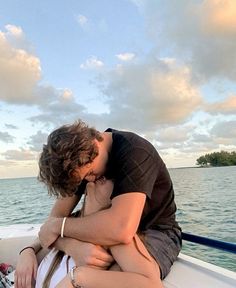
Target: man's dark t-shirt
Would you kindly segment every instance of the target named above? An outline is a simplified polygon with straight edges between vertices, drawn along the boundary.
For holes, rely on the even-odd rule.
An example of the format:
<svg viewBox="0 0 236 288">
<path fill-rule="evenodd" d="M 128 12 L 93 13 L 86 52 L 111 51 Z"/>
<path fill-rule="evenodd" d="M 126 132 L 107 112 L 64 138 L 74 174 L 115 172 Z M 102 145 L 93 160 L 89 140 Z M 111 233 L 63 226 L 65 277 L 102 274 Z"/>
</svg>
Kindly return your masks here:
<svg viewBox="0 0 236 288">
<path fill-rule="evenodd" d="M 152 229 L 161 231 L 172 229 L 180 229 L 175 219 L 176 206 L 174 200 L 174 192 L 172 182 L 165 164 L 152 144 L 143 138 L 134 133 L 114 130 L 110 128 L 105 131 L 108 132 L 112 132 L 112 140 L 113 138 L 112 148 L 109 155 L 107 170 L 107 178 L 112 178 L 114 181 L 114 188 L 111 198 L 113 198 L 124 193 L 137 192 L 145 193 L 147 197 L 144 209 L 142 215 L 139 227 L 139 231 L 144 231 L 148 229 Z"/>
<path fill-rule="evenodd" d="M 133 133 L 129 132 L 119 131 L 109 128 L 105 132 L 111 132 L 113 141 L 106 169 L 106 178 L 114 180 L 114 186 L 111 198 L 127 193 L 138 192 L 146 194 L 146 200 L 138 229 L 139 235 L 142 235 L 144 243 L 149 252 L 159 264 L 161 276 L 163 280 L 169 272 L 171 266 L 176 259 L 181 247 L 181 230 L 175 218 L 176 206 L 174 200 L 174 192 L 171 179 L 165 164 L 152 144 L 143 138 Z M 85 189 L 86 185 L 84 180 L 76 192 L 81 195 Z"/>
</svg>

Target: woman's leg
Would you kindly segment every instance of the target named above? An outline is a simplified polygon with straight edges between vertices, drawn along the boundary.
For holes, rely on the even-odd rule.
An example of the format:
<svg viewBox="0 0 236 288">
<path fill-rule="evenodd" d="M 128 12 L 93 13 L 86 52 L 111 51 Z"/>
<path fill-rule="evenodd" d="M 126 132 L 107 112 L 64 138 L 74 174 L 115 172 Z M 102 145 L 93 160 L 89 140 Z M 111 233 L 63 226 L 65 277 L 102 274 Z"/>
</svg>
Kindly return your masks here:
<svg viewBox="0 0 236 288">
<path fill-rule="evenodd" d="M 135 239 L 129 244 L 112 246 L 111 250 L 113 257 L 121 268 L 122 272 L 118 271 L 103 270 L 99 270 L 87 267 L 80 267 L 76 269 L 75 274 L 76 283 L 84 288 L 128 288 L 132 287 L 139 288 L 163 288 L 160 278 L 159 266 L 149 254 L 144 245 L 137 235 Z M 68 275 L 57 287 L 58 288 L 68 287 L 72 288 Z"/>
<path fill-rule="evenodd" d="M 117 271 L 119 270 L 117 266 L 113 266 L 111 270 L 99 270 L 88 267 L 78 267 L 75 272 L 76 283 L 84 288 L 127 288 L 133 287 L 138 288 L 163 288 L 160 278 L 160 272 L 159 267 L 155 260 L 150 255 L 143 243 L 136 234 L 132 242 L 128 244 L 121 244 L 110 247 L 110 251 L 121 271 Z M 96 196 L 101 195 L 98 188 L 96 192 L 96 186 L 91 185 L 88 190 L 85 206 L 85 216 L 95 211 L 94 207 L 98 208 L 99 204 L 96 200 Z M 67 277 L 56 287 L 60 288 L 65 287 L 73 287 L 70 282 L 69 277 Z"/>
</svg>

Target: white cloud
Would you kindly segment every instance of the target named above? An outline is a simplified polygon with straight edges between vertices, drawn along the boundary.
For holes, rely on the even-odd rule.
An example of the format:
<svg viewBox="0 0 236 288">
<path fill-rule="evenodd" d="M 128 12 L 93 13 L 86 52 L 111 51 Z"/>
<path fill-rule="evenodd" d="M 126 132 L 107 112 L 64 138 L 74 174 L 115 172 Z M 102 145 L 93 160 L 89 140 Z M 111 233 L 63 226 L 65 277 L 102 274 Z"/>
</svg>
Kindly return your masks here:
<svg viewBox="0 0 236 288">
<path fill-rule="evenodd" d="M 83 29 L 88 23 L 88 18 L 85 16 L 81 14 L 80 14 L 76 17 L 78 24 L 79 22 L 79 24 Z"/>
<path fill-rule="evenodd" d="M 8 25 L 5 26 L 5 27 L 9 34 L 13 35 L 15 37 L 22 37 L 23 35 L 23 31 L 21 27 L 13 25 L 8 24 Z"/>
<path fill-rule="evenodd" d="M 34 104 L 37 100 L 34 96 L 34 90 L 37 83 L 40 79 L 41 75 L 41 71 L 40 62 L 38 58 L 21 49 L 15 49 L 7 39 L 6 35 L 0 31 L 0 100 L 10 103 L 19 104 Z M 17 34 L 15 31 L 13 35 Z"/>
<path fill-rule="evenodd" d="M 73 92 L 69 89 L 64 89 L 63 93 L 62 94 L 62 99 L 65 101 L 69 101 L 74 100 L 73 97 L 74 99 L 73 95 Z"/>
<path fill-rule="evenodd" d="M 29 54 L 33 55 L 34 53 L 34 48 L 30 42 L 26 39 L 24 32 L 20 26 L 17 26 L 9 24 L 5 26 L 6 31 L 4 34 L 9 44 L 16 49 L 24 50 L 25 51 Z"/>
<path fill-rule="evenodd" d="M 142 12 L 145 16 L 147 25 L 147 30 L 150 38 L 156 46 L 156 52 L 158 53 L 164 49 L 168 51 L 170 57 L 178 57 L 193 67 L 192 69 L 198 80 L 205 81 L 214 77 L 224 77 L 227 79 L 236 80 L 236 43 L 235 39 L 236 27 L 236 0 L 216 0 L 194 1 L 183 0 L 181 1 L 172 1 L 160 0 L 158 1 L 133 1 L 142 3 L 142 5 L 138 5 Z"/>
<path fill-rule="evenodd" d="M 21 150 L 8 150 L 3 153 L 0 154 L 5 157 L 6 160 L 22 161 L 35 160 L 37 159 L 37 154 L 29 150 L 23 149 L 19 149 Z"/>
<path fill-rule="evenodd" d="M 135 56 L 135 54 L 133 53 L 124 53 L 120 54 L 117 54 L 116 56 L 119 60 L 124 61 L 128 61 L 132 60 Z"/>
<path fill-rule="evenodd" d="M 170 127 L 164 128 L 159 130 L 158 132 L 158 136 L 156 138 L 159 142 L 164 143 L 182 143 L 188 140 L 192 131 L 192 127 L 176 126 L 172 126 Z"/>
<path fill-rule="evenodd" d="M 107 97 L 106 103 L 110 106 L 109 122 L 115 125 L 118 123 L 120 128 L 133 130 L 148 133 L 156 129 L 161 125 L 174 125 L 185 122 L 191 115 L 201 105 L 202 99 L 197 87 L 192 84 L 191 79 L 191 72 L 187 66 L 178 65 L 174 62 L 170 63 L 152 58 L 144 64 L 129 65 L 128 67 L 119 67 L 106 75 L 105 80 L 106 86 L 102 88 L 102 91 Z"/>
<path fill-rule="evenodd" d="M 83 69 L 96 69 L 100 68 L 104 66 L 104 63 L 100 60 L 96 58 L 98 57 L 93 56 L 91 57 L 90 58 L 86 60 L 86 62 L 80 65 L 80 68 Z"/>
<path fill-rule="evenodd" d="M 1 172 L 1 168 L 5 167 L 4 169 L 6 170 L 6 167 L 9 167 L 16 165 L 16 162 L 14 161 L 4 160 L 0 160 L 0 170 Z M 2 177 L 2 172 L 1 175 Z"/>
<path fill-rule="evenodd" d="M 58 125 L 61 123 L 77 119 L 79 114 L 85 110 L 85 107 L 76 103 L 73 93 L 70 89 L 57 89 L 49 85 L 44 85 L 40 84 L 41 76 L 40 60 L 35 56 L 30 54 L 26 51 L 19 48 L 14 48 L 8 40 L 7 36 L 10 32 L 13 35 L 21 35 L 22 29 L 18 27 L 12 26 L 8 26 L 8 32 L 4 33 L 0 31 L 0 101 L 10 104 L 23 105 L 33 105 L 38 108 L 39 114 L 31 118 L 31 122 L 38 122 L 46 124 Z M 94 58 L 89 62 L 87 64 L 92 67 L 102 65 L 100 61 Z"/>
</svg>

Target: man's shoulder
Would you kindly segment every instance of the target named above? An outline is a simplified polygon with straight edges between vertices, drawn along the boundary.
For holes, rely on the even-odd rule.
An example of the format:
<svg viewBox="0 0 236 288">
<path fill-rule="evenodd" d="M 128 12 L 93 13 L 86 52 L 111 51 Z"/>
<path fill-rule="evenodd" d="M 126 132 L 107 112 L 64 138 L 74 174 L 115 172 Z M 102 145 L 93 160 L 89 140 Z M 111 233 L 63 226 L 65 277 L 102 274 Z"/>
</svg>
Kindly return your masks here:
<svg viewBox="0 0 236 288">
<path fill-rule="evenodd" d="M 108 128 L 104 131 L 107 132 L 111 132 L 113 135 L 113 139 L 118 140 L 130 141 L 131 145 L 133 143 L 131 142 L 138 143 L 135 141 L 141 140 L 139 141 L 149 142 L 148 140 L 139 135 L 134 132 L 129 131 L 125 130 L 119 130 L 111 128 Z"/>
<path fill-rule="evenodd" d="M 112 148 L 112 154 L 114 155 L 118 155 L 118 157 L 124 156 L 125 157 L 134 157 L 134 155 L 142 154 L 144 155 L 148 155 L 155 158 L 160 157 L 156 149 L 153 145 L 151 145 L 153 144 L 143 137 L 133 132 L 129 131 L 118 130 L 110 128 L 106 130 L 108 132 L 112 132 L 112 137 L 113 141 Z"/>
</svg>

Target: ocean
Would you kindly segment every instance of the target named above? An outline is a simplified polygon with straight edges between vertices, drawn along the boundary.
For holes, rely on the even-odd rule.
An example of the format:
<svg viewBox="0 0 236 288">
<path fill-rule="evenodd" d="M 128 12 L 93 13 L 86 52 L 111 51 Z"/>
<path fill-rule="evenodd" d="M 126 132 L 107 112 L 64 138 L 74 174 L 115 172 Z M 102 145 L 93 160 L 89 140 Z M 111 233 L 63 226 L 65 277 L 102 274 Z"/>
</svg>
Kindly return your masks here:
<svg viewBox="0 0 236 288">
<path fill-rule="evenodd" d="M 175 193 L 175 198 L 178 209 L 177 214 L 177 219 L 183 231 L 194 234 L 224 241 L 232 242 L 236 243 L 236 166 L 230 167 L 204 168 L 189 168 L 169 169 L 174 185 Z M 48 196 L 46 187 L 35 178 L 18 178 L 16 179 L 0 179 L 0 226 L 4 226 L 12 224 L 33 223 L 41 223 L 46 219 L 53 204 L 54 198 Z M 236 255 L 199 245 L 195 244 L 187 243 L 183 240 L 183 247 L 182 252 L 186 254 L 236 272 Z"/>
</svg>

